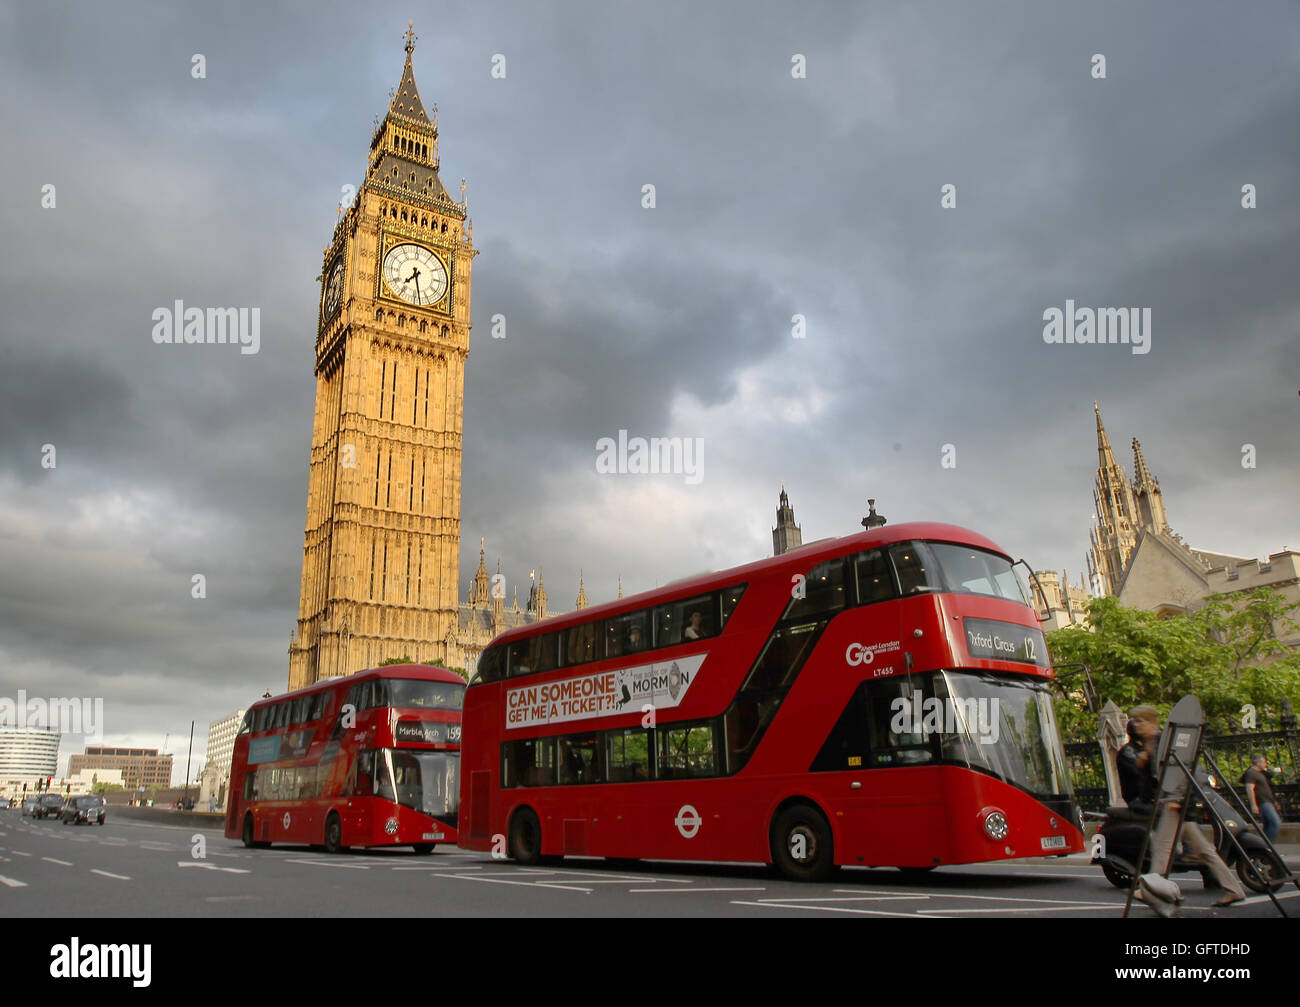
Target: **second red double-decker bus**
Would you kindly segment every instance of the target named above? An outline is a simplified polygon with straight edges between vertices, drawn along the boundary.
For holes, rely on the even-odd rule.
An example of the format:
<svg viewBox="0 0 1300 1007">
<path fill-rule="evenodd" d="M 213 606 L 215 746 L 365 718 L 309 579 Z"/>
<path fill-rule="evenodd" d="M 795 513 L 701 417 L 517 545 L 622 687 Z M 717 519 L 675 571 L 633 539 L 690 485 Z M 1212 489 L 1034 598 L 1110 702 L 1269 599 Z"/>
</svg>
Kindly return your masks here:
<svg viewBox="0 0 1300 1007">
<path fill-rule="evenodd" d="M 773 863 L 791 879 L 822 880 L 838 864 L 925 870 L 940 865 L 1079 852 L 1084 840 L 1049 696 L 1050 660 L 1026 586 L 1006 552 L 979 534 L 950 525 L 915 522 L 813 544 L 777 557 L 508 631 L 485 649 L 465 696 L 460 846 L 505 851 L 523 864 L 561 855 Z"/>
<path fill-rule="evenodd" d="M 319 682 L 309 687 L 255 703 L 246 713 L 234 746 L 225 834 L 251 847 L 269 846 L 273 842 L 320 845 L 333 854 L 351 847 L 410 845 L 419 853 L 430 853 L 437 843 L 456 843 L 461 713 L 465 684 L 461 676 L 442 668 L 419 665 L 389 665 Z"/>
</svg>

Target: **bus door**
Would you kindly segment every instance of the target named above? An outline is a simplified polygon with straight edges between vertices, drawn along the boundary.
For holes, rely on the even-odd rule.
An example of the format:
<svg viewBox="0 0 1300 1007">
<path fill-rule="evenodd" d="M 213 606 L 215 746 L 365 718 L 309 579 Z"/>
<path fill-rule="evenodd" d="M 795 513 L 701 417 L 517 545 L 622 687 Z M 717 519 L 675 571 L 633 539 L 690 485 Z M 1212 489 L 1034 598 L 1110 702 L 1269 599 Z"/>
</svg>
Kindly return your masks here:
<svg viewBox="0 0 1300 1007">
<path fill-rule="evenodd" d="M 831 787 L 840 817 L 843 848 L 837 851 L 837 862 L 870 866 L 928 866 L 946 859 L 946 820 L 941 779 L 935 757 L 935 739 L 926 733 L 924 722 L 914 723 L 913 716 L 925 711 L 924 673 L 863 682 L 854 693 L 813 768 L 833 772 Z"/>
</svg>

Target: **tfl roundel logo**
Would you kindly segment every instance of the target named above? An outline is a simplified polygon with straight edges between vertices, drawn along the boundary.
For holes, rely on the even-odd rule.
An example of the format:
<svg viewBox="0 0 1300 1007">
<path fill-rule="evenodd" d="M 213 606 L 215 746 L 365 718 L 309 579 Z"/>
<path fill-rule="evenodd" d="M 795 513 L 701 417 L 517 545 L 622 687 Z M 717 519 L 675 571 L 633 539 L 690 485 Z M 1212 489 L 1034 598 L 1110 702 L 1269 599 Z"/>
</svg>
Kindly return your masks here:
<svg viewBox="0 0 1300 1007">
<path fill-rule="evenodd" d="M 683 837 L 689 839 L 694 837 L 698 832 L 702 823 L 702 819 L 698 812 L 692 805 L 686 804 L 680 808 L 674 822 L 677 828 Z"/>
</svg>

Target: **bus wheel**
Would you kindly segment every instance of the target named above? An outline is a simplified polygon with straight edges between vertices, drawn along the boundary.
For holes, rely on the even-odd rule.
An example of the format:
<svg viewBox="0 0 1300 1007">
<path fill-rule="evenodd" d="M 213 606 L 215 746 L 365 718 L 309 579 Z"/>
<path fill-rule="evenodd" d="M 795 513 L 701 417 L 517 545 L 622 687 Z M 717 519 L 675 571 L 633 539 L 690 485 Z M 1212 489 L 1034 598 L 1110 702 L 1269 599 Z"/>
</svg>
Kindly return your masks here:
<svg viewBox="0 0 1300 1007">
<path fill-rule="evenodd" d="M 935 869 L 935 865 L 928 865 L 919 867 L 899 867 L 897 868 L 904 877 L 909 880 L 919 881 Z"/>
<path fill-rule="evenodd" d="M 271 845 L 269 842 L 259 842 L 254 840 L 254 824 L 252 814 L 245 816 L 242 832 L 242 839 L 243 845 L 247 848 L 265 848 Z"/>
<path fill-rule="evenodd" d="M 541 860 L 541 826 L 536 814 L 530 808 L 523 808 L 516 812 L 510 822 L 508 834 L 508 852 L 515 861 L 526 866 L 536 866 Z"/>
<path fill-rule="evenodd" d="M 815 807 L 800 804 L 785 808 L 774 819 L 770 840 L 775 865 L 781 874 L 792 881 L 817 882 L 826 880 L 834 871 L 833 837 L 830 828 L 822 814 Z"/>
<path fill-rule="evenodd" d="M 414 852 L 419 855 L 428 855 L 433 853 L 436 844 L 432 843 L 421 843 L 413 845 Z"/>
<path fill-rule="evenodd" d="M 324 836 L 324 846 L 327 853 L 336 854 L 343 852 L 341 819 L 336 812 L 331 812 L 327 817 Z"/>
</svg>

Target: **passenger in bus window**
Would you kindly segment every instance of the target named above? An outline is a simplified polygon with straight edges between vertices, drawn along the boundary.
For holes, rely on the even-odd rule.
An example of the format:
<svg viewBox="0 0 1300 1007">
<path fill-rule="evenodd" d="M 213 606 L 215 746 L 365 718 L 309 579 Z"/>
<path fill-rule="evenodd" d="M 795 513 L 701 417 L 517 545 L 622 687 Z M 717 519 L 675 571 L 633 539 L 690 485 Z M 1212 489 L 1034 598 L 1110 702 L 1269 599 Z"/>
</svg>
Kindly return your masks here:
<svg viewBox="0 0 1300 1007">
<path fill-rule="evenodd" d="M 563 742 L 564 754 L 561 769 L 561 776 L 560 783 L 569 784 L 581 782 L 584 768 L 582 758 L 574 746 L 572 740 L 566 738 Z"/>
<path fill-rule="evenodd" d="M 703 628 L 703 615 L 699 610 L 695 610 L 690 613 L 688 624 L 684 631 L 683 635 L 684 639 L 691 640 L 695 640 L 702 639 L 705 634 Z"/>
<path fill-rule="evenodd" d="M 628 635 L 627 652 L 631 653 L 640 652 L 644 647 L 640 626 L 634 625 L 629 630 Z"/>
</svg>

